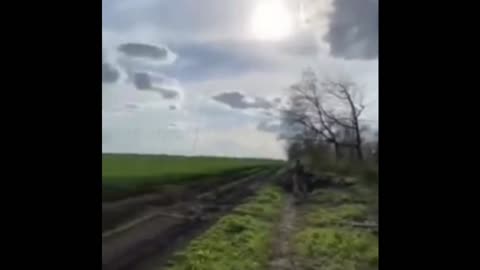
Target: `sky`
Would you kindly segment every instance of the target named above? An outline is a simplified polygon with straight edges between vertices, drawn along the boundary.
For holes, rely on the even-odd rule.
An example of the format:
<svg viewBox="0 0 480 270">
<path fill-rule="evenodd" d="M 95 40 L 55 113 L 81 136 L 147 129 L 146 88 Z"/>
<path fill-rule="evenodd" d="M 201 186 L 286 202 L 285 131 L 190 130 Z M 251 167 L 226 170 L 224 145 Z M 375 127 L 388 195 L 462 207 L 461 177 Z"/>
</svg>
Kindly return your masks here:
<svg viewBox="0 0 480 270">
<path fill-rule="evenodd" d="M 271 158 L 285 158 L 285 141 L 279 138 L 280 126 L 278 109 L 285 104 L 289 87 L 300 80 L 302 69 L 313 68 L 319 76 L 335 76 L 345 73 L 361 85 L 367 107 L 363 117 L 365 122 L 376 127 L 378 115 L 378 0 L 147 0 L 102 0 L 102 151 L 110 153 L 137 153 L 187 155 L 204 155 Z"/>
</svg>

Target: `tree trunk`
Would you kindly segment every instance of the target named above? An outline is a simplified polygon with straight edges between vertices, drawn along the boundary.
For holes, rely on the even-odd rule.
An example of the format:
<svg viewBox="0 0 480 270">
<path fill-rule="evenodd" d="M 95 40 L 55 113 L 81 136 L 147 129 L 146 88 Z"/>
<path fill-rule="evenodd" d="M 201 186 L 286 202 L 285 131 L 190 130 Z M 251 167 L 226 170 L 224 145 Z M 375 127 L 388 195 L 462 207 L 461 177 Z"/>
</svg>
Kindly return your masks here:
<svg viewBox="0 0 480 270">
<path fill-rule="evenodd" d="M 362 144 L 357 143 L 356 146 L 356 150 L 358 158 L 361 161 L 363 161 L 363 151 L 361 145 Z"/>
<path fill-rule="evenodd" d="M 333 143 L 334 147 L 335 155 L 335 160 L 338 161 L 341 159 L 341 153 L 339 145 L 337 142 L 335 142 Z"/>
<path fill-rule="evenodd" d="M 363 161 L 364 157 L 362 147 L 362 142 L 359 125 L 358 123 L 358 119 L 355 119 L 355 126 L 354 124 L 355 130 L 355 135 L 356 143 L 355 147 L 357 152 L 358 159 L 361 161 Z"/>
</svg>

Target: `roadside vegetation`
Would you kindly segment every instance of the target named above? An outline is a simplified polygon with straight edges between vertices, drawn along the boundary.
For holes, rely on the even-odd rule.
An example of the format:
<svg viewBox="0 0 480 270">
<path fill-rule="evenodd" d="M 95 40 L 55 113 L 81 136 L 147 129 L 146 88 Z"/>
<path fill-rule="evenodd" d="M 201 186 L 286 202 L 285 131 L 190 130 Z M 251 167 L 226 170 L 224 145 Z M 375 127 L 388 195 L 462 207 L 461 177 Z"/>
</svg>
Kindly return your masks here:
<svg viewBox="0 0 480 270">
<path fill-rule="evenodd" d="M 270 186 L 260 190 L 258 194 L 248 202 L 236 208 L 233 213 L 222 218 L 212 227 L 205 233 L 197 239 L 193 240 L 185 251 L 177 253 L 171 261 L 171 265 L 167 270 L 232 270 L 236 269 L 249 270 L 255 270 L 266 269 L 270 253 L 271 242 L 273 237 L 273 229 L 279 218 L 284 199 L 284 195 L 279 188 Z"/>
<path fill-rule="evenodd" d="M 300 208 L 295 234 L 293 238 L 293 245 L 295 260 L 302 269 L 348 270 L 361 269 L 378 269 L 378 242 L 376 222 L 373 212 L 374 205 L 368 193 L 359 193 L 355 186 L 341 191 L 335 190 L 323 190 L 313 195 L 307 203 Z"/>
</svg>

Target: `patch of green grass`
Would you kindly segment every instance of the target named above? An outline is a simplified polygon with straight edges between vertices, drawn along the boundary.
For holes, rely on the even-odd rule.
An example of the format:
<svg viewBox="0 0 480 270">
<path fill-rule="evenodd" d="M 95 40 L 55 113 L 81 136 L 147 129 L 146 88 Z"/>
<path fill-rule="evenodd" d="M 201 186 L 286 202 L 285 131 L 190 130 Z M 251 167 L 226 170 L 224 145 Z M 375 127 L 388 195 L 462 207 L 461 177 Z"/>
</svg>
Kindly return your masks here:
<svg viewBox="0 0 480 270">
<path fill-rule="evenodd" d="M 295 251 L 301 256 L 305 258 L 302 262 L 305 269 L 344 270 L 369 269 L 378 269 L 378 238 L 367 232 L 352 229 L 330 228 L 307 228 L 295 236 Z"/>
<path fill-rule="evenodd" d="M 216 174 L 236 169 L 240 169 L 261 166 L 278 166 L 282 162 L 274 160 L 250 159 L 206 157 L 157 156 L 153 155 L 128 155 L 104 154 L 102 157 L 102 179 L 104 183 L 128 183 L 133 182 L 140 185 L 143 182 L 154 181 L 171 182 L 169 183 L 180 182 L 185 179 L 189 180 L 191 176 L 207 175 Z"/>
<path fill-rule="evenodd" d="M 364 222 L 372 219 L 372 203 L 375 193 L 370 187 L 363 184 L 357 184 L 351 187 L 339 189 L 329 189 L 323 190 L 313 195 L 314 198 L 304 205 L 301 212 L 299 225 L 293 238 L 295 258 L 301 269 L 348 270 L 378 269 L 378 237 L 369 230 L 350 226 L 355 222 Z"/>
<path fill-rule="evenodd" d="M 321 208 L 312 208 L 310 212 L 306 215 L 306 221 L 309 226 L 324 226 L 341 225 L 349 222 L 356 221 L 361 221 L 366 219 L 367 213 L 367 209 L 365 205 L 357 204 L 346 204 L 339 206 L 335 207 Z"/>
<path fill-rule="evenodd" d="M 238 206 L 234 210 L 237 214 L 250 215 L 261 218 L 269 220 L 275 220 L 278 216 L 279 212 L 278 212 L 282 205 L 283 201 L 283 195 L 278 188 L 274 187 L 269 187 L 261 192 L 248 203 Z"/>
<path fill-rule="evenodd" d="M 370 162 L 364 161 L 365 162 L 357 161 L 343 160 L 337 161 L 331 160 L 333 161 L 326 161 L 322 162 L 314 161 L 311 165 L 311 169 L 319 173 L 326 172 L 334 173 L 335 174 L 346 177 L 355 177 L 360 179 L 362 183 L 370 185 L 374 185 L 378 184 L 378 164 Z"/>
<path fill-rule="evenodd" d="M 310 199 L 318 203 L 336 204 L 349 202 L 355 199 L 356 197 L 350 192 L 346 191 L 336 190 L 327 189 L 325 190 L 318 190 L 313 193 L 310 197 Z"/>
<path fill-rule="evenodd" d="M 231 214 L 224 217 L 204 234 L 192 242 L 184 252 L 176 254 L 172 260 L 172 266 L 167 270 L 255 270 L 266 269 L 270 252 L 270 247 L 272 236 L 272 229 L 280 214 L 283 198 L 281 191 L 278 188 L 271 187 L 261 190 L 258 195 L 249 202 L 237 208 L 245 211 L 241 214 Z"/>
<path fill-rule="evenodd" d="M 193 157 L 149 155 L 104 154 L 102 157 L 102 199 L 106 201 L 119 199 L 153 191 L 156 187 L 168 184 L 181 185 L 201 182 L 203 183 L 212 178 L 222 179 L 224 175 L 228 175 L 241 174 L 255 168 L 264 168 L 281 166 L 282 161 L 275 160 L 253 159 L 228 158 L 208 157 Z"/>
</svg>

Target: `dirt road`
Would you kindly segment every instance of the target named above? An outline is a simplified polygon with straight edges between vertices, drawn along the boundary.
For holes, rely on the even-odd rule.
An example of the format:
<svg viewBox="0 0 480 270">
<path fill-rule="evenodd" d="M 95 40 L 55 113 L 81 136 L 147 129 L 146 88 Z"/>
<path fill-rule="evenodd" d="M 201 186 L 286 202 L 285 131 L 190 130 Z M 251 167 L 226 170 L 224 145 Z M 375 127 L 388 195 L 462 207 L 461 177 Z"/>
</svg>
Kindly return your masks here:
<svg viewBox="0 0 480 270">
<path fill-rule="evenodd" d="M 272 254 L 269 265 L 269 269 L 274 270 L 292 270 L 296 269 L 294 261 L 292 256 L 291 243 L 291 235 L 293 234 L 296 218 L 296 208 L 294 204 L 295 202 L 293 196 L 288 195 L 285 205 L 282 211 L 282 216 L 275 233 L 276 237 L 273 243 L 272 248 Z"/>
<path fill-rule="evenodd" d="M 276 169 L 267 169 L 218 187 L 208 192 L 195 196 L 188 200 L 168 206 L 151 205 L 147 207 L 143 206 L 143 211 L 134 218 L 110 230 L 105 231 L 102 235 L 102 269 L 106 270 L 149 269 L 154 265 L 157 270 L 160 265 L 164 264 L 169 255 L 186 245 L 191 239 L 205 230 L 219 218 L 224 215 L 263 185 L 279 177 L 285 171 Z"/>
</svg>

